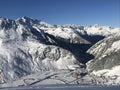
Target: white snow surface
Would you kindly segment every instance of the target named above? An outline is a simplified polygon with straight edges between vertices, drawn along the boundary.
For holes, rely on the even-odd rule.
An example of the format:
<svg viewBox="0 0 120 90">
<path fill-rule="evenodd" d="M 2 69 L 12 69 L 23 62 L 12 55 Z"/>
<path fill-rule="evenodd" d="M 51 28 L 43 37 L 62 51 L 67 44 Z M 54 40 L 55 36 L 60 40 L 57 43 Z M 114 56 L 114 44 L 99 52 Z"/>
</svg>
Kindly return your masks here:
<svg viewBox="0 0 120 90">
<path fill-rule="evenodd" d="M 106 38 L 100 41 L 91 47 L 87 52 L 94 55 L 96 59 L 97 58 L 100 57 L 101 58 L 102 57 L 103 58 L 108 55 L 109 55 L 114 52 L 116 52 L 120 50 L 120 38 L 119 40 L 120 35 L 119 34 L 115 34 L 113 37 L 113 35 Z"/>
<path fill-rule="evenodd" d="M 98 76 L 104 75 L 105 76 L 112 76 L 116 75 L 120 77 L 120 65 L 118 66 L 116 66 L 111 69 L 106 69 L 102 70 L 94 71 L 92 73 Z"/>
<path fill-rule="evenodd" d="M 119 40 L 117 41 L 116 41 L 112 44 L 111 49 L 115 50 L 116 51 L 120 49 L 119 45 L 120 47 L 120 40 Z"/>
<path fill-rule="evenodd" d="M 102 80 L 98 80 L 99 82 L 102 82 L 103 84 L 105 84 L 105 85 L 115 85 L 120 83 L 120 65 L 119 66 L 116 66 L 111 69 L 103 69 L 103 70 L 94 71 L 91 74 L 95 75 L 97 78 L 102 78 L 103 79 L 103 81 Z M 104 81 L 104 82 L 103 82 Z M 99 84 L 100 84 L 100 83 Z"/>
<path fill-rule="evenodd" d="M 45 71 L 41 73 L 39 72 L 34 74 L 28 75 L 24 77 L 21 78 L 21 79 L 14 81 L 10 81 L 7 83 L 1 84 L 1 87 L 11 87 L 26 86 L 32 86 L 43 85 L 50 84 L 48 85 L 57 84 L 77 84 L 77 78 L 73 76 L 73 73 L 75 73 L 75 71 L 70 72 L 72 71 L 69 70 L 63 70 L 55 71 L 51 70 L 49 71 Z"/>
<path fill-rule="evenodd" d="M 27 17 L 23 17 L 16 20 L 11 20 L 3 18 L 0 18 L 0 69 L 3 70 L 2 74 L 2 78 L 4 82 L 10 82 L 9 84 L 5 84 L 2 86 L 10 86 L 14 85 L 13 86 L 17 85 L 17 86 L 29 83 L 33 83 L 34 81 L 39 80 L 46 78 L 45 74 L 42 75 L 43 72 L 48 72 L 52 70 L 75 70 L 79 68 L 80 68 L 80 64 L 75 57 L 72 52 L 58 46 L 52 45 L 48 45 L 47 42 L 51 42 L 50 43 L 54 42 L 54 41 L 46 36 L 46 33 L 58 38 L 62 38 L 61 39 L 70 43 L 77 44 L 82 44 L 80 43 L 86 44 L 90 44 L 90 42 L 83 38 L 82 35 L 101 35 L 106 37 L 110 35 L 114 35 L 115 34 L 120 33 L 120 28 L 113 28 L 105 26 L 101 26 L 97 25 L 89 27 L 64 25 L 65 26 L 57 25 L 52 25 L 45 22 L 34 19 L 32 19 Z M 48 78 L 50 79 L 46 80 L 38 83 L 41 84 L 53 82 L 53 84 L 58 83 L 62 84 L 67 82 L 68 81 L 70 81 L 66 83 L 69 83 L 75 80 L 76 82 L 74 83 L 77 83 L 76 78 L 69 76 L 64 78 L 64 74 L 65 75 L 70 72 L 63 72 L 66 73 L 61 75 L 60 73 L 59 73 L 62 79 L 62 80 Z M 118 50 L 117 46 L 119 45 L 120 41 L 117 41 L 112 44 L 113 49 Z M 29 76 L 26 76 L 37 72 L 40 72 L 38 73 L 30 76 L 34 77 L 34 79 L 28 79 Z M 39 76 L 41 77 L 37 78 L 37 74 L 41 75 Z M 27 78 L 27 80 L 25 79 L 20 79 L 21 77 L 23 78 Z M 17 80 L 14 83 L 13 80 Z M 25 80 L 27 83 L 23 82 Z"/>
<path fill-rule="evenodd" d="M 87 33 L 87 34 L 92 35 L 99 35 L 106 36 L 113 35 L 120 32 L 120 28 L 114 28 L 107 26 L 103 26 L 96 24 L 97 25 L 85 27 L 85 29 Z"/>
<path fill-rule="evenodd" d="M 75 66 L 79 67 L 79 63 L 76 63 L 77 61 L 72 53 L 67 50 L 64 49 L 57 46 L 45 44 L 45 40 L 46 40 L 44 32 L 40 29 L 37 28 L 37 29 L 33 27 L 34 25 L 38 24 L 42 25 L 41 24 L 47 27 L 51 27 L 51 26 L 45 23 L 36 21 L 36 20 L 25 17 L 22 18 L 15 21 L 7 19 L 2 19 L 0 18 L 1 21 L 0 30 L 0 69 L 2 69 L 3 70 L 2 75 L 2 77 L 5 82 L 18 79 L 23 76 L 40 71 L 40 72 L 59 69 L 70 69 L 70 66 Z"/>
<path fill-rule="evenodd" d="M 120 45 L 120 35 L 116 35 L 108 37 L 97 43 L 88 50 L 88 54 L 89 53 L 95 56 L 95 58 L 87 62 L 87 70 L 91 72 L 92 75 L 93 73 L 93 77 L 97 78 L 95 79 L 98 80 L 99 83 L 97 84 L 108 84 L 106 85 L 116 84 L 120 83 L 120 63 L 119 59 L 120 47 L 119 49 Z"/>
</svg>

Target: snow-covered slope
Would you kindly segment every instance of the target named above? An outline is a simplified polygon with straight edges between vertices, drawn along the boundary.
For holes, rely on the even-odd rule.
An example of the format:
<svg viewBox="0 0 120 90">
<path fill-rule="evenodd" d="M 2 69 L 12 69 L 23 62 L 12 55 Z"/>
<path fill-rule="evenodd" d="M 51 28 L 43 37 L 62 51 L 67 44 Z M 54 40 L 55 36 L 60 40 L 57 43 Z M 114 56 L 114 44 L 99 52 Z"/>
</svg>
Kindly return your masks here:
<svg viewBox="0 0 120 90">
<path fill-rule="evenodd" d="M 58 70 L 54 71 L 50 70 L 52 71 L 45 71 L 42 73 L 37 73 L 33 74 L 23 77 L 20 79 L 16 81 L 12 81 L 7 83 L 1 84 L 1 87 L 9 87 L 24 86 L 31 86 L 29 85 L 34 86 L 39 85 L 43 85 L 50 84 L 48 85 L 55 84 L 75 84 L 79 83 L 79 82 L 78 82 L 80 78 L 77 78 L 77 75 L 75 71 L 65 70 Z M 91 82 L 91 78 L 89 76 L 85 76 L 85 77 L 89 77 L 90 79 L 86 80 L 88 79 L 85 80 L 84 78 L 82 83 L 81 81 L 80 83 L 83 84 L 81 83 L 85 84 L 83 82 L 90 81 L 87 83 L 91 84 L 93 82 Z M 80 70 L 81 73 L 79 74 L 85 74 L 86 72 L 86 70 Z M 79 75 L 79 77 L 82 77 L 82 75 Z"/>
<path fill-rule="evenodd" d="M 88 65 L 91 67 L 95 66 L 94 69 L 95 70 L 107 69 L 112 68 L 112 67 L 120 64 L 119 56 L 120 50 L 120 46 L 119 48 L 120 44 L 120 35 L 113 35 L 115 36 L 111 36 L 109 37 L 104 39 L 96 44 L 90 48 L 87 52 L 95 56 L 95 59 L 89 62 Z M 93 63 L 96 65 L 89 65 L 90 63 L 93 64 Z"/>
<path fill-rule="evenodd" d="M 3 71 L 3 77 L 4 81 L 15 80 L 23 76 L 40 71 L 40 72 L 49 70 L 60 69 L 69 69 L 77 68 L 80 66 L 79 64 L 72 53 L 69 51 L 58 46 L 52 45 L 52 39 L 50 40 L 48 40 L 49 36 L 46 35 L 43 30 L 34 28 L 35 23 L 36 24 L 40 24 L 41 26 L 41 22 L 39 22 L 36 20 L 25 17 L 15 21 L 7 19 L 1 18 L 0 19 L 0 69 L 4 70 Z M 50 26 L 46 24 L 42 22 L 42 24 L 45 24 L 44 26 Z"/>
<path fill-rule="evenodd" d="M 106 36 L 113 35 L 120 32 L 120 28 L 113 28 L 109 26 L 102 26 L 98 24 L 97 24 L 93 26 L 89 26 L 85 27 L 85 31 L 86 31 L 88 35 L 95 35 Z"/>
<path fill-rule="evenodd" d="M 59 26 L 52 28 L 53 29 L 49 28 L 44 32 L 46 32 L 50 34 L 55 36 L 56 37 L 69 41 L 71 43 L 90 43 L 84 39 L 79 35 L 81 33 L 78 32 L 78 28 L 74 29 L 73 27 L 63 26 Z M 82 29 L 82 33 L 85 33 L 84 29 L 83 31 Z"/>
<path fill-rule="evenodd" d="M 120 83 L 120 35 L 116 34 L 118 35 L 111 36 L 99 42 L 93 46 L 88 50 L 88 54 L 89 53 L 95 56 L 95 58 L 94 59 L 89 61 L 87 64 L 87 70 L 91 72 L 93 74 L 100 77 L 104 77 L 105 80 L 104 81 L 103 79 L 104 83 L 111 84 L 115 84 Z"/>
<path fill-rule="evenodd" d="M 23 17 L 16 20 L 12 20 L 3 18 L 0 18 L 0 68 L 3 72 L 2 73 L 2 78 L 5 82 L 9 82 L 13 80 L 16 80 L 24 76 L 38 72 L 41 74 L 42 73 L 46 71 L 66 69 L 68 70 L 83 69 L 85 65 L 84 64 L 89 60 L 94 58 L 95 54 L 85 52 L 93 45 L 93 44 L 102 39 L 111 35 L 111 36 L 115 34 L 120 32 L 119 28 L 113 28 L 104 26 L 100 26 L 94 25 L 96 26 L 87 27 L 72 25 L 66 25 L 60 26 L 62 25 L 52 25 L 39 20 L 34 19 L 26 17 Z M 116 47 L 120 44 L 115 44 L 118 42 L 114 42 L 116 43 L 113 43 L 114 48 L 118 48 Z M 92 83 L 93 79 L 89 81 Z M 111 66 L 107 66 L 111 68 L 113 67 Z M 81 79 L 80 82 L 76 82 L 78 83 L 82 82 L 81 81 Z M 86 77 L 85 80 L 87 80 Z M 97 59 L 97 54 L 96 57 Z"/>
</svg>

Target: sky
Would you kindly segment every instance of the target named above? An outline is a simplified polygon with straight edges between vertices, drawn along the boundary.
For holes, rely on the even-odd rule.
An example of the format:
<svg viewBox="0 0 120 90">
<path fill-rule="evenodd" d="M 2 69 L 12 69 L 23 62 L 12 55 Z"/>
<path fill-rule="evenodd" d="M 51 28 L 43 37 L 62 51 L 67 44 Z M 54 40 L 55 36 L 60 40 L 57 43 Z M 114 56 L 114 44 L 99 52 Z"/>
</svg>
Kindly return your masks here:
<svg viewBox="0 0 120 90">
<path fill-rule="evenodd" d="M 3 18 L 16 19 L 25 16 L 33 18 L 44 21 L 51 24 L 57 24 L 61 25 L 66 24 L 73 24 L 87 26 L 97 24 L 103 25 L 116 27 L 120 27 L 120 0 L 0 0 L 0 16 L 5 17 Z"/>
</svg>

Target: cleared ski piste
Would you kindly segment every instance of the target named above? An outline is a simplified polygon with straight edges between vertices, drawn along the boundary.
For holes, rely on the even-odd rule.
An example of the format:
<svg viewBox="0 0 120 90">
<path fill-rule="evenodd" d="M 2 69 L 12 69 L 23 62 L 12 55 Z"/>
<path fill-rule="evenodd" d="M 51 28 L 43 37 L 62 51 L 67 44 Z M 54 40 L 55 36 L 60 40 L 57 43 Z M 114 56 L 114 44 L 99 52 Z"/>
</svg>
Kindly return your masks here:
<svg viewBox="0 0 120 90">
<path fill-rule="evenodd" d="M 46 85 L 32 86 L 27 86 L 21 87 L 23 86 L 19 87 L 11 87 L 1 88 L 0 90 L 120 90 L 120 86 L 102 86 L 88 85 L 77 85 L 71 84 L 67 85 L 63 84 L 65 85 Z"/>
</svg>

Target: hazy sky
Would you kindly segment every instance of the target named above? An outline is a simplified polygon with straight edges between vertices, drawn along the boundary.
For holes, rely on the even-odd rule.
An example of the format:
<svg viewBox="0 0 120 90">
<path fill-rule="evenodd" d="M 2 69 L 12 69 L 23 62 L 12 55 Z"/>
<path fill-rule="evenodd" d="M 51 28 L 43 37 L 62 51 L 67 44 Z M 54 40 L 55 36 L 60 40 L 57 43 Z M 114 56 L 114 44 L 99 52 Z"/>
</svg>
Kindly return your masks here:
<svg viewBox="0 0 120 90">
<path fill-rule="evenodd" d="M 120 27 L 120 0 L 0 0 L 0 16 L 11 19 L 15 19 L 24 16 L 26 16 L 42 20 L 51 24 L 70 24 L 87 25 L 92 25 L 96 24 L 107 25 L 116 27 Z"/>
</svg>

